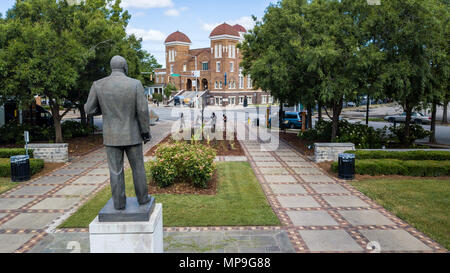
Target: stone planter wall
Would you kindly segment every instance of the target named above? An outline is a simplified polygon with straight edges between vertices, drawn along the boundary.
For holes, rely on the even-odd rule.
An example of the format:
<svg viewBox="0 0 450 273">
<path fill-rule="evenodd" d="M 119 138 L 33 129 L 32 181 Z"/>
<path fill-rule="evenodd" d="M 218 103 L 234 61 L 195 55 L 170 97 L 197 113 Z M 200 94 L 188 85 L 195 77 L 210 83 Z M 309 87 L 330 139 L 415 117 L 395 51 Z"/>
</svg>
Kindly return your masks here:
<svg viewBox="0 0 450 273">
<path fill-rule="evenodd" d="M 354 151 L 355 149 L 355 145 L 351 143 L 316 143 L 315 146 L 315 162 L 318 163 L 329 161 L 338 161 L 339 155 L 339 154 L 343 153 L 347 151 Z"/>
<path fill-rule="evenodd" d="M 34 158 L 41 159 L 45 160 L 44 161 L 44 162 L 53 163 L 67 163 L 69 160 L 68 148 L 68 144 L 28 144 L 28 148 L 33 150 Z"/>
</svg>

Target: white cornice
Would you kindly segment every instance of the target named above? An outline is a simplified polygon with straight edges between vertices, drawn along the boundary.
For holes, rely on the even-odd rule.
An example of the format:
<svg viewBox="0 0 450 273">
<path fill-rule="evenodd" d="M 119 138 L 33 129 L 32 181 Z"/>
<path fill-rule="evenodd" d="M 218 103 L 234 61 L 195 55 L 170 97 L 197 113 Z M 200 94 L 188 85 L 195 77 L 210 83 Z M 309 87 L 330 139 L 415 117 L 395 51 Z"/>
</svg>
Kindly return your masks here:
<svg viewBox="0 0 450 273">
<path fill-rule="evenodd" d="M 165 43 L 165 46 L 179 45 L 183 45 L 190 46 L 191 44 L 191 43 L 176 41 L 172 42 Z"/>
<path fill-rule="evenodd" d="M 216 36 L 210 36 L 210 39 L 213 40 L 219 40 L 228 39 L 235 40 L 239 41 L 240 39 L 241 38 L 237 36 L 227 35 L 220 35 Z"/>
</svg>

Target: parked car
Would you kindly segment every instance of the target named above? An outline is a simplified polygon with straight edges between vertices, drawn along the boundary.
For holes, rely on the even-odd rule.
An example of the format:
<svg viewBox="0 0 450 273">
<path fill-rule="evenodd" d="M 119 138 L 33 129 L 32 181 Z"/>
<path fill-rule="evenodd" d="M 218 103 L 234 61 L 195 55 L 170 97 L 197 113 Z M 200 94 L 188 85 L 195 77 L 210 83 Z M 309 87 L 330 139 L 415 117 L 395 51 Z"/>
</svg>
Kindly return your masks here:
<svg viewBox="0 0 450 273">
<path fill-rule="evenodd" d="M 411 123 L 418 124 L 418 125 L 425 124 L 430 124 L 431 122 L 431 117 L 424 115 L 420 113 L 414 112 L 411 117 Z M 404 114 L 398 115 L 386 116 L 384 119 L 389 122 L 392 123 L 405 123 L 406 121 L 406 113 L 402 113 Z"/>
<path fill-rule="evenodd" d="M 280 124 L 280 128 L 298 129 L 302 129 L 301 113 L 297 112 L 285 112 L 283 120 L 281 126 Z M 272 126 L 272 118 L 278 120 L 278 113 L 275 114 L 275 115 L 270 118 L 269 119 L 269 126 Z"/>
<path fill-rule="evenodd" d="M 23 122 L 26 123 L 34 124 L 40 126 L 53 126 L 54 124 L 53 118 L 51 113 L 42 107 L 38 105 L 36 106 L 31 108 L 27 108 L 23 110 L 22 109 L 22 114 Z"/>
<path fill-rule="evenodd" d="M 176 96 L 174 99 L 174 106 L 181 105 L 181 104 L 184 100 L 184 97 L 180 96 Z"/>
<path fill-rule="evenodd" d="M 301 113 L 293 112 L 286 112 L 284 117 L 283 119 L 282 126 L 280 127 L 284 128 L 297 129 L 301 129 L 302 127 Z"/>
<path fill-rule="evenodd" d="M 357 106 L 356 103 L 352 102 L 346 102 L 346 106 L 349 107 L 356 107 Z"/>
</svg>

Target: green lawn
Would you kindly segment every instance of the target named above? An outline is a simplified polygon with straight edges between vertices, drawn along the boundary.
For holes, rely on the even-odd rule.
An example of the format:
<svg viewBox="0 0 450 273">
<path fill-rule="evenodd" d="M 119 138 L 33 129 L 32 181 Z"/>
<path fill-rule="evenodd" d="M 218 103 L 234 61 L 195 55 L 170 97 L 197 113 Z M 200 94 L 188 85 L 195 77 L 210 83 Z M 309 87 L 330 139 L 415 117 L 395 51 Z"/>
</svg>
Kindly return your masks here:
<svg viewBox="0 0 450 273">
<path fill-rule="evenodd" d="M 8 177 L 0 177 L 0 194 L 1 194 L 19 185 L 21 184 L 19 183 L 15 183 L 10 181 L 12 180 Z"/>
<path fill-rule="evenodd" d="M 183 195 L 155 195 L 157 202 L 163 204 L 164 227 L 212 226 L 276 226 L 281 224 L 270 206 L 249 164 L 233 162 L 231 163 L 218 163 L 218 170 L 219 182 L 217 195 L 213 196 Z M 64 223 L 59 228 L 87 228 L 101 209 L 111 197 L 110 191 L 110 187 L 107 187 L 82 207 Z M 128 196 L 134 196 L 131 174 L 131 170 L 126 171 L 127 193 Z"/>
<path fill-rule="evenodd" d="M 450 180 L 416 179 L 411 180 L 372 179 L 359 182 L 349 183 L 382 206 L 442 245 L 449 250 L 450 248 Z"/>
</svg>

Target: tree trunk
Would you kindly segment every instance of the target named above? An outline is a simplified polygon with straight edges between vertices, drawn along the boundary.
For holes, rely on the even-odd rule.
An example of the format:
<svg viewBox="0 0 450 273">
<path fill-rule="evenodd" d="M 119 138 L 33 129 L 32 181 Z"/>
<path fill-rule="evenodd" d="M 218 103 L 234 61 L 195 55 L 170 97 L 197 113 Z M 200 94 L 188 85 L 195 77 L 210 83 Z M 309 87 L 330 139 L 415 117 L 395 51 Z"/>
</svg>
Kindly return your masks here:
<svg viewBox="0 0 450 273">
<path fill-rule="evenodd" d="M 322 102 L 319 101 L 318 104 L 318 120 L 319 122 L 322 121 L 323 117 L 322 116 L 322 109 L 323 107 Z"/>
<path fill-rule="evenodd" d="M 447 124 L 448 124 L 448 107 L 449 101 L 447 100 L 444 101 L 444 105 L 443 116 L 442 123 Z"/>
<path fill-rule="evenodd" d="M 279 127 L 281 130 L 283 123 L 284 114 L 283 107 L 283 102 L 280 102 L 279 117 Z"/>
<path fill-rule="evenodd" d="M 332 127 L 332 137 L 331 141 L 334 142 L 336 139 L 338 131 L 339 122 L 339 118 L 342 110 L 343 104 L 343 100 L 342 98 L 338 101 L 340 102 L 333 102 L 333 108 Z"/>
<path fill-rule="evenodd" d="M 83 105 L 77 105 L 77 107 L 80 113 L 81 123 L 82 125 L 86 126 L 87 124 L 87 116 Z"/>
<path fill-rule="evenodd" d="M 307 119 L 307 129 L 311 129 L 313 128 L 312 125 L 312 105 L 310 104 L 308 104 L 307 107 L 308 114 Z"/>
<path fill-rule="evenodd" d="M 366 123 L 367 127 L 369 125 L 369 121 L 370 107 L 370 98 L 371 97 L 367 96 L 367 102 L 366 117 Z"/>
<path fill-rule="evenodd" d="M 60 108 L 59 104 L 51 99 L 50 100 L 50 106 L 53 118 L 55 130 L 55 143 L 63 143 L 63 138 L 61 124 L 61 117 L 59 112 L 59 108 Z"/>
<path fill-rule="evenodd" d="M 410 138 L 410 128 L 412 116 L 412 109 L 407 102 L 405 105 L 406 118 L 405 123 L 405 138 L 404 143 L 406 143 L 408 147 L 412 145 Z"/>
<path fill-rule="evenodd" d="M 429 138 L 430 143 L 436 143 L 436 124 L 437 106 L 437 102 L 435 101 L 433 101 L 432 110 L 431 128 L 431 132 L 430 139 Z"/>
</svg>

